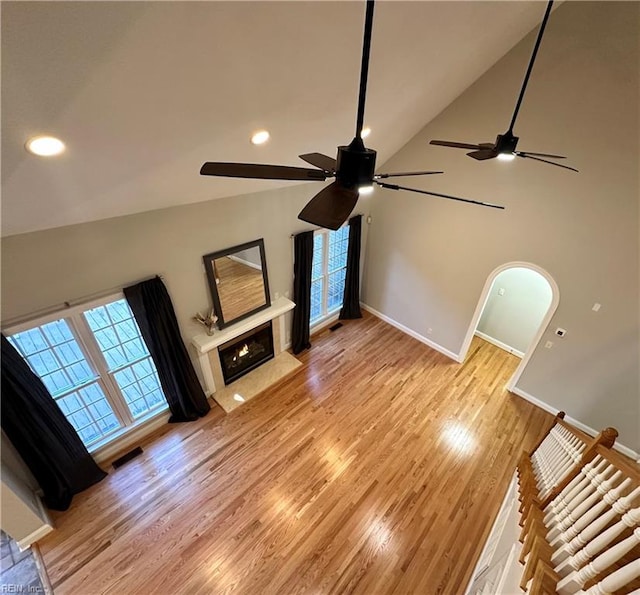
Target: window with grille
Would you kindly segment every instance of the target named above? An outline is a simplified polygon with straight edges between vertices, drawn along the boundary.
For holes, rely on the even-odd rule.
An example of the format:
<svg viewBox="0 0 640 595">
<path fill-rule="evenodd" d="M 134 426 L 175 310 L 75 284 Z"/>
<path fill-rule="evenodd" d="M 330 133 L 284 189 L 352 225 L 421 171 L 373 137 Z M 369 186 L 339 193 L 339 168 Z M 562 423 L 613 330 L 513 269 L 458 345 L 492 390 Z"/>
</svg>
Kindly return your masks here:
<svg viewBox="0 0 640 595">
<path fill-rule="evenodd" d="M 332 314 L 341 308 L 343 301 L 349 232 L 349 226 L 344 226 L 335 231 L 319 230 L 314 233 L 314 247 L 312 271 L 310 322 L 314 323 Z"/>
<path fill-rule="evenodd" d="M 166 408 L 167 404 L 160 385 L 156 369 L 126 300 L 113 297 L 89 308 L 75 307 L 60 317 L 54 316 L 7 332 L 7 337 L 43 382 L 62 411 L 88 447 L 106 442 L 126 428 Z"/>
</svg>

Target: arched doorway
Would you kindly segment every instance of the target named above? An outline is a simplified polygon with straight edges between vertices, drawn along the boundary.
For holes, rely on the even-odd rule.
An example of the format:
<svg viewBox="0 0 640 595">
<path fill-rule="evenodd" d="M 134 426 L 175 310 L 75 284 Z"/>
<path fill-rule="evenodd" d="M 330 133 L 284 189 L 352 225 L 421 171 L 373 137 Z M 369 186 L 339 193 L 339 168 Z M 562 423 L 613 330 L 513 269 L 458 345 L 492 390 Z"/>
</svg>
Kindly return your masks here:
<svg viewBox="0 0 640 595">
<path fill-rule="evenodd" d="M 526 262 L 510 262 L 497 267 L 487 278 L 472 319 L 460 353 L 460 361 L 464 361 L 474 336 L 482 319 L 489 324 L 491 323 L 491 313 L 486 313 L 483 319 L 483 313 L 492 295 L 492 291 L 497 292 L 500 287 L 499 282 L 501 275 L 504 282 L 518 283 L 519 273 L 531 272 L 536 274 L 536 279 L 543 284 L 548 284 L 551 294 L 546 311 L 539 313 L 537 328 L 529 328 L 528 346 L 520 352 L 516 348 L 515 353 L 523 358 L 506 386 L 510 391 L 516 384 L 529 361 L 533 352 L 537 346 L 559 303 L 559 289 L 553 277 L 545 270 L 534 264 Z M 497 319 L 492 321 L 504 324 L 509 323 L 508 316 L 501 320 Z M 518 271 L 518 269 L 525 269 L 525 271 Z M 525 340 L 524 336 L 519 339 Z"/>
</svg>

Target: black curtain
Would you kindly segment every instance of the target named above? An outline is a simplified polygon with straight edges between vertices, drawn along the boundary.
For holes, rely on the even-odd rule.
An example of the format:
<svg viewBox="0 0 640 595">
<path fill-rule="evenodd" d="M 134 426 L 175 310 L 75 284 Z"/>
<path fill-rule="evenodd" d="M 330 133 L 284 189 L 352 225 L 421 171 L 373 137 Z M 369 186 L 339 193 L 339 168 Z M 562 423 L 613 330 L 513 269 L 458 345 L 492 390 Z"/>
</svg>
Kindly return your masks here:
<svg viewBox="0 0 640 595">
<path fill-rule="evenodd" d="M 313 257 L 313 248 L 314 242 L 313 231 L 307 231 L 296 235 L 294 239 L 294 299 L 295 307 L 293 315 L 292 336 L 292 353 L 297 354 L 310 347 L 310 312 L 311 290 L 311 280 Z"/>
<path fill-rule="evenodd" d="M 123 289 L 124 294 L 137 322 L 158 372 L 159 379 L 171 412 L 170 423 L 178 422 L 193 421 L 206 415 L 210 409 L 209 404 L 198 379 L 181 336 L 174 310 L 166 288 L 159 276 Z"/>
<path fill-rule="evenodd" d="M 339 315 L 339 319 L 351 319 L 362 318 L 362 314 L 360 308 L 360 261 L 361 239 L 361 231 L 362 215 L 356 215 L 349 220 L 349 235 L 343 304 L 342 308 Z"/>
<path fill-rule="evenodd" d="M 43 490 L 45 503 L 50 509 L 67 510 L 74 495 L 101 480 L 108 475 L 98 467 L 73 427 L 64 415 L 41 380 L 30 368 L 27 363 L 3 334 L 1 340 L 1 426 Z"/>
</svg>

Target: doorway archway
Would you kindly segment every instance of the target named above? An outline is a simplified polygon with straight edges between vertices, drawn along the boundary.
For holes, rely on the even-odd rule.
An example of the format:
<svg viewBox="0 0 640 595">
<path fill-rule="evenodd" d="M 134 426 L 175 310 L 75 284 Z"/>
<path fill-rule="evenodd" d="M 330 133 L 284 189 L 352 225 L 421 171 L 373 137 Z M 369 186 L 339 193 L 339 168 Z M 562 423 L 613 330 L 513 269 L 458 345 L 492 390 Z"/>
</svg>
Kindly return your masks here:
<svg viewBox="0 0 640 595">
<path fill-rule="evenodd" d="M 524 268 L 529 269 L 544 277 L 551 289 L 551 301 L 532 339 L 512 377 L 507 384 L 507 389 L 512 390 L 522 374 L 551 319 L 559 303 L 559 288 L 552 276 L 544 269 L 532 263 L 526 262 L 514 261 L 499 266 L 490 273 L 485 283 L 460 352 L 460 357 L 459 361 L 463 362 L 467 354 L 492 288 L 498 276 L 505 271 L 516 268 Z"/>
</svg>

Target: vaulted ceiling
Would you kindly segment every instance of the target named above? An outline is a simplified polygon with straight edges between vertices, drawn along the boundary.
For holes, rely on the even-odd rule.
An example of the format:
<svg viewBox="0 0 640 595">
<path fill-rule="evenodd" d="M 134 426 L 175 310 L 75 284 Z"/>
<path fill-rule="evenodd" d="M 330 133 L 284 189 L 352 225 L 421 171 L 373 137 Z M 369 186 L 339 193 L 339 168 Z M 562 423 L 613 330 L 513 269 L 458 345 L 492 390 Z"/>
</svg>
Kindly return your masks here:
<svg viewBox="0 0 640 595">
<path fill-rule="evenodd" d="M 292 182 L 206 178 L 197 173 L 204 160 L 304 165 L 296 155 L 314 151 L 335 155 L 336 146 L 350 142 L 354 132 L 365 2 L 267 2 L 2 2 L 2 235 L 10 235 L 269 189 Z M 373 131 L 366 144 L 378 151 L 378 164 L 385 161 L 541 21 L 544 2 L 408 2 L 389 0 L 376 5 L 365 121 Z M 28 138 L 46 132 L 64 140 L 68 149 L 58 158 L 44 159 L 29 155 L 23 146 Z M 260 148 L 249 144 L 250 133 L 262 127 L 271 131 L 271 141 Z M 515 101 L 526 65 L 513 75 L 513 96 Z M 427 170 L 438 164 L 424 163 Z"/>
</svg>

